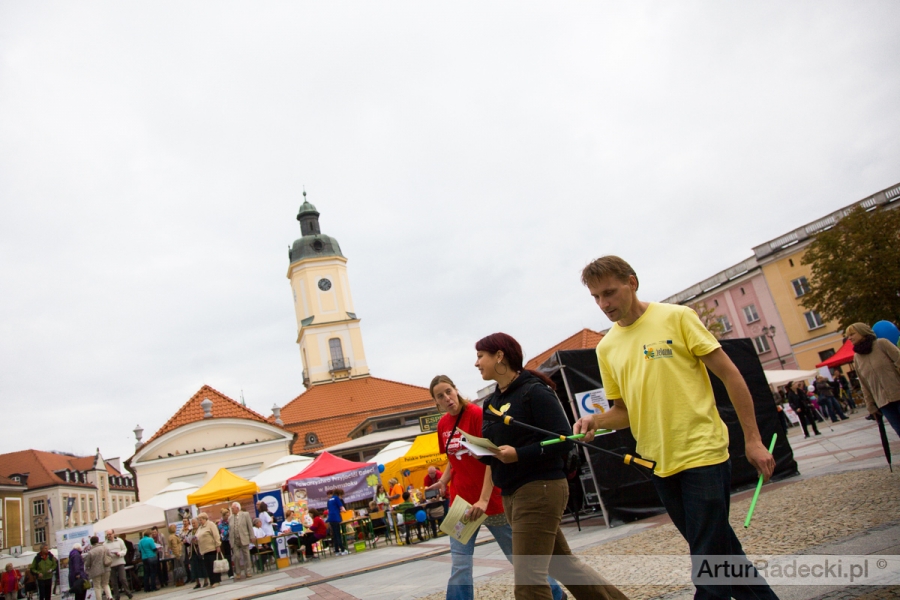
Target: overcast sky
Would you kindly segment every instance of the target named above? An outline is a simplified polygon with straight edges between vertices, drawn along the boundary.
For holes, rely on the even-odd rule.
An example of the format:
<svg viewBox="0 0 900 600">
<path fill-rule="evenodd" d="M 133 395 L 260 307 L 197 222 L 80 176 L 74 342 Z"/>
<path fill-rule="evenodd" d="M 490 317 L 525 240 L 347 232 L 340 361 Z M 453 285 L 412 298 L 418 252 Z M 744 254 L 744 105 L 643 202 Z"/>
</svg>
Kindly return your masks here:
<svg viewBox="0 0 900 600">
<path fill-rule="evenodd" d="M 752 255 L 751 247 L 900 181 L 900 2 L 579 3 L 485 2 L 0 2 L 0 399 L 4 413 L 0 452 L 31 448 L 130 457 L 136 423 L 150 436 L 205 383 L 267 415 L 303 392 L 286 249 L 300 234 L 296 216 L 304 188 L 319 211 L 322 231 L 338 240 L 345 255 L 372 375 L 425 386 L 436 373 L 447 373 L 468 396 L 484 385 L 474 367 L 474 341 L 494 331 L 509 332 L 531 357 L 584 327 L 610 326 L 578 280 L 582 266 L 597 256 L 615 252 L 630 261 L 641 277 L 643 299 L 659 300 Z"/>
</svg>

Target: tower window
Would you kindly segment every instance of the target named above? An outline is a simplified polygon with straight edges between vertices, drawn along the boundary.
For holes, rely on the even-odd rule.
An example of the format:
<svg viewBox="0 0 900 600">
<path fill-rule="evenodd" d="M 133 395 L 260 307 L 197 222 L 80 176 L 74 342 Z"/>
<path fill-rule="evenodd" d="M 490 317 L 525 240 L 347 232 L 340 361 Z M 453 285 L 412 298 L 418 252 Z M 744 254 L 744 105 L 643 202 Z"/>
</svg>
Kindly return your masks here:
<svg viewBox="0 0 900 600">
<path fill-rule="evenodd" d="M 338 338 L 331 338 L 329 341 L 329 346 L 331 358 L 331 371 L 349 368 L 343 354 L 341 340 Z"/>
</svg>

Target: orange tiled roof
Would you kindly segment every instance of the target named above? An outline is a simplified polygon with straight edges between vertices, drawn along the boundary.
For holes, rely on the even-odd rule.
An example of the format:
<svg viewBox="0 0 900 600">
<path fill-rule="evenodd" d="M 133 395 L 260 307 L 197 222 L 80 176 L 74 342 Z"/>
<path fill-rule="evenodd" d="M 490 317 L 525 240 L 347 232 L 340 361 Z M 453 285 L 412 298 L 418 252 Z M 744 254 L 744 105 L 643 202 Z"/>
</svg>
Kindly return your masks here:
<svg viewBox="0 0 900 600">
<path fill-rule="evenodd" d="M 23 484 L 18 483 L 15 481 L 7 477 L 1 476 L 0 477 L 0 485 L 7 486 L 16 486 L 25 487 L 21 485 Z"/>
<path fill-rule="evenodd" d="M 87 457 L 74 458 L 70 460 L 70 465 L 71 463 L 73 469 L 81 471 L 93 470 L 95 468 L 96 460 L 96 456 L 85 456 Z"/>
<path fill-rule="evenodd" d="M 589 349 L 594 349 L 603 337 L 602 333 L 585 328 L 554 346 L 537 355 L 526 363 L 525 369 L 535 370 L 557 351 L 562 350 Z"/>
<path fill-rule="evenodd" d="M 7 476 L 16 473 L 28 475 L 27 484 L 29 490 L 54 485 L 62 485 L 93 488 L 93 484 L 68 482 L 56 475 L 55 471 L 72 470 L 80 471 L 89 470 L 93 467 L 94 457 L 76 457 L 31 449 L 0 455 L 0 475 Z M 91 466 L 87 468 L 82 467 L 86 462 Z"/>
<path fill-rule="evenodd" d="M 285 406 L 280 413 L 285 429 L 299 434 L 291 452 L 301 453 L 319 450 L 346 441 L 348 433 L 366 418 L 420 408 L 434 408 L 434 403 L 427 388 L 406 384 L 369 376 L 313 386 Z M 315 433 L 322 445 L 311 449 L 307 447 L 304 437 L 307 433 Z"/>
<path fill-rule="evenodd" d="M 254 411 L 239 403 L 207 385 L 203 385 L 155 434 L 144 443 L 145 445 L 159 437 L 182 426 L 203 420 L 204 412 L 200 404 L 207 398 L 213 403 L 212 410 L 213 418 L 235 418 L 248 419 L 271 424 L 273 423 Z"/>
</svg>

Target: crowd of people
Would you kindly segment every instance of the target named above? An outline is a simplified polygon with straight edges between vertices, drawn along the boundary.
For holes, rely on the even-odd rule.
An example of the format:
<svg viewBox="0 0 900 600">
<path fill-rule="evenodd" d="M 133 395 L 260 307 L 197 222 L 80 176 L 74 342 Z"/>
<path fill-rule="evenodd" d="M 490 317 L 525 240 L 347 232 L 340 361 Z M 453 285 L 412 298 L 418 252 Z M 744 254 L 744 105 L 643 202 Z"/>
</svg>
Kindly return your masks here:
<svg viewBox="0 0 900 600">
<path fill-rule="evenodd" d="M 776 463 L 760 436 L 751 394 L 740 372 L 693 310 L 687 307 L 640 301 L 637 273 L 620 257 L 606 256 L 592 262 L 582 271 L 582 282 L 613 325 L 595 351 L 609 410 L 569 423 L 548 377 L 524 368 L 520 343 L 504 332 L 486 336 L 475 343 L 476 366 L 483 379 L 497 384 L 482 408 L 462 397 L 448 375 L 434 376 L 428 389 L 443 415 L 437 425 L 440 451 L 449 458 L 445 471 L 430 467 L 422 489 L 403 488 L 395 477 L 378 487 L 369 508 L 372 515 L 387 511 L 385 529 L 391 526 L 391 513 L 399 526 L 415 526 L 421 538 L 423 524 L 436 536 L 448 504 L 459 497 L 470 505 L 465 518 L 482 521 L 514 568 L 516 600 L 559 600 L 565 596 L 561 583 L 579 600 L 627 598 L 621 591 L 572 554 L 560 525 L 569 495 L 566 461 L 572 442 L 543 445 L 548 433 L 562 437 L 581 433 L 585 442 L 593 441 L 596 429 L 631 429 L 639 455 L 656 463 L 651 480 L 669 516 L 688 544 L 694 567 L 695 598 L 777 598 L 765 581 L 710 582 L 699 576 L 698 559 L 714 555 L 750 565 L 729 522 L 731 471 L 728 433 L 716 407 L 708 370 L 723 382 L 742 429 L 746 460 L 768 481 Z M 216 558 L 228 557 L 228 574 L 239 580 L 252 577 L 250 556 L 259 541 L 275 536 L 272 516 L 261 502 L 255 520 L 235 501 L 214 524 L 205 512 L 170 529 L 166 540 L 155 529 L 145 531 L 137 547 L 144 566 L 144 590 L 154 590 L 167 575 L 158 568 L 163 551 L 176 558 L 172 575 L 178 583 L 195 583 L 195 588 L 217 587 L 224 572 Z M 798 417 L 805 436 L 820 435 L 817 422 L 846 420 L 861 398 L 870 414 L 887 420 L 900 436 L 900 350 L 894 343 L 878 338 L 868 325 L 856 322 L 845 331 L 855 350 L 853 383 L 838 370 L 830 382 L 821 376 L 810 382 L 789 382 L 776 392 L 776 404 L 787 402 Z M 124 572 L 130 544 L 108 531 L 104 542 L 93 536 L 89 548 L 74 547 L 68 559 L 70 585 L 80 600 L 88 582 L 114 600 L 132 596 Z M 330 490 L 326 513 L 311 508 L 306 524 L 289 510 L 280 529 L 291 545 L 312 559 L 314 545 L 330 536 L 335 555 L 348 555 L 343 528 L 344 490 Z M 465 543 L 450 536 L 452 570 L 447 585 L 448 600 L 474 599 L 473 561 L 477 532 Z M 28 570 L 42 599 L 48 599 L 56 561 L 45 544 Z M 0 576 L 0 588 L 9 600 L 26 581 L 10 564 Z M 497 447 L 491 456 L 476 457 L 463 442 L 466 435 L 486 438 Z M 410 522 L 408 514 L 426 508 L 426 517 Z M 782 412 L 785 428 L 792 425 Z"/>
</svg>

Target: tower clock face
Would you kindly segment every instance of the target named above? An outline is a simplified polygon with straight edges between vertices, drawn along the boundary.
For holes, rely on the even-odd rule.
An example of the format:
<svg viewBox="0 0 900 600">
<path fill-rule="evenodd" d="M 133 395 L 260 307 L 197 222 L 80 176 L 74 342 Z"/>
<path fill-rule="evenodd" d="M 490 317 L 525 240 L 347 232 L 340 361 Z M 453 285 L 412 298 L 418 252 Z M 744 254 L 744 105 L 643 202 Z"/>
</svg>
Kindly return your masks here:
<svg viewBox="0 0 900 600">
<path fill-rule="evenodd" d="M 323 291 L 327 291 L 331 289 L 332 285 L 331 281 L 327 278 L 323 278 L 318 281 L 318 285 L 319 289 Z"/>
</svg>

